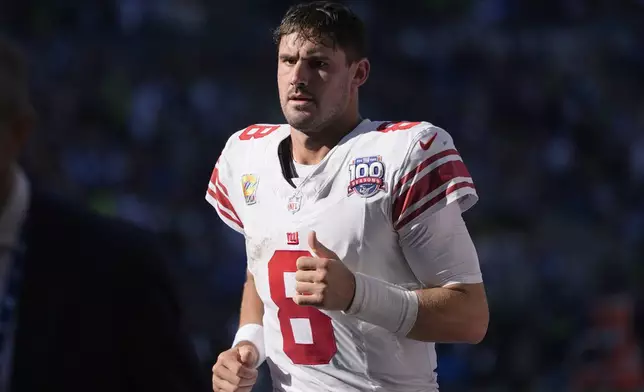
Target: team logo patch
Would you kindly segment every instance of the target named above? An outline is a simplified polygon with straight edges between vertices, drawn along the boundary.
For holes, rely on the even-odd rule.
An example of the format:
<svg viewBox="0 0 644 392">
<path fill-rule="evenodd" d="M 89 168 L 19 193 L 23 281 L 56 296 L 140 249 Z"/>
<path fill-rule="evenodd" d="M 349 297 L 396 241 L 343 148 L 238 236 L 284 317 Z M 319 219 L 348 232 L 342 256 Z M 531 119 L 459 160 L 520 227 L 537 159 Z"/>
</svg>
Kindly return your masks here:
<svg viewBox="0 0 644 392">
<path fill-rule="evenodd" d="M 246 204 L 251 206 L 257 202 L 256 195 L 257 188 L 258 184 L 258 177 L 253 174 L 246 174 L 242 176 L 241 181 L 242 185 L 242 189 Z"/>
<path fill-rule="evenodd" d="M 299 245 L 299 233 L 297 232 L 287 232 L 287 244 L 290 245 Z"/>
<path fill-rule="evenodd" d="M 364 198 L 368 198 L 375 195 L 380 191 L 386 191 L 386 186 L 384 179 L 385 169 L 381 156 L 364 157 L 357 158 L 352 161 L 349 167 L 350 180 L 348 190 L 349 196 L 355 193 Z"/>
</svg>

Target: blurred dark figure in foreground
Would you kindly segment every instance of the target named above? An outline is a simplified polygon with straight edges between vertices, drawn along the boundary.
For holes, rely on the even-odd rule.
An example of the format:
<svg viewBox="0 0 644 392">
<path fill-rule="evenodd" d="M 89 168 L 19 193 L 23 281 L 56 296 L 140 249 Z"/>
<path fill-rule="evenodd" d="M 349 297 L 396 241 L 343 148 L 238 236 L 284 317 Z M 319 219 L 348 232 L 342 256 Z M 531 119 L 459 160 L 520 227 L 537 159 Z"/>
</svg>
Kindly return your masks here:
<svg viewBox="0 0 644 392">
<path fill-rule="evenodd" d="M 199 373 L 196 358 L 181 323 L 178 302 L 165 269 L 164 254 L 151 236 L 127 224 L 94 215 L 47 195 L 28 179 L 16 162 L 34 124 L 35 114 L 29 99 L 26 67 L 20 51 L 7 40 L 0 39 L 0 390 L 17 392 L 30 391 L 92 391 L 96 392 L 141 391 L 195 392 L 208 390 Z"/>
</svg>

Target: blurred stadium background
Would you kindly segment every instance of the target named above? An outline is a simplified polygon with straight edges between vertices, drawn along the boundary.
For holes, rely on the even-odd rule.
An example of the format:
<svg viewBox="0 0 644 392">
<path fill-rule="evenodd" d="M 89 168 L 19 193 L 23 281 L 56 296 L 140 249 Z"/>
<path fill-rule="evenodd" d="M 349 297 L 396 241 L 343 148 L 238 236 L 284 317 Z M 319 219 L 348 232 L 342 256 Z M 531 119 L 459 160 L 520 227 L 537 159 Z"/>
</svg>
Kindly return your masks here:
<svg viewBox="0 0 644 392">
<path fill-rule="evenodd" d="M 363 115 L 375 120 L 429 120 L 452 133 L 478 186 L 482 202 L 465 215 L 480 253 L 493 315 L 487 339 L 478 346 L 440 345 L 439 378 L 443 391 L 644 391 L 644 363 L 641 349 L 644 336 L 644 26 L 644 0 L 453 0 L 357 1 L 347 2 L 365 19 L 370 33 L 373 72 L 361 97 Z M 272 0 L 221 2 L 202 0 L 1 0 L 0 31 L 17 40 L 29 55 L 35 104 L 41 119 L 25 162 L 42 184 L 108 215 L 117 215 L 160 232 L 175 251 L 173 269 L 179 280 L 196 349 L 203 361 L 205 378 L 218 352 L 231 343 L 245 268 L 242 238 L 222 225 L 203 198 L 210 172 L 228 135 L 245 126 L 256 122 L 282 122 L 275 83 L 275 50 L 269 34 L 291 2 Z M 265 383 L 255 390 L 269 391 Z"/>
</svg>

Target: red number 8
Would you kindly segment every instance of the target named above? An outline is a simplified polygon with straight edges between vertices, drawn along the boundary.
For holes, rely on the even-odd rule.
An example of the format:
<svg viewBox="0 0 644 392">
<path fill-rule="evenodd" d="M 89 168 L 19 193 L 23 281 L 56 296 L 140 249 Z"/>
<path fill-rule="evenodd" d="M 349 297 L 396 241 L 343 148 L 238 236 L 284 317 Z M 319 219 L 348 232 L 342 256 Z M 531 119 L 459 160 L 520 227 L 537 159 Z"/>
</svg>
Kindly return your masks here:
<svg viewBox="0 0 644 392">
<path fill-rule="evenodd" d="M 268 264 L 269 282 L 271 298 L 278 307 L 278 318 L 283 339 L 283 350 L 295 365 L 311 365 L 328 364 L 337 351 L 331 318 L 316 308 L 297 305 L 292 298 L 287 297 L 284 277 L 285 273 L 297 271 L 296 262 L 299 257 L 312 255 L 307 251 L 276 250 Z M 296 343 L 291 319 L 309 319 L 313 344 Z"/>
</svg>

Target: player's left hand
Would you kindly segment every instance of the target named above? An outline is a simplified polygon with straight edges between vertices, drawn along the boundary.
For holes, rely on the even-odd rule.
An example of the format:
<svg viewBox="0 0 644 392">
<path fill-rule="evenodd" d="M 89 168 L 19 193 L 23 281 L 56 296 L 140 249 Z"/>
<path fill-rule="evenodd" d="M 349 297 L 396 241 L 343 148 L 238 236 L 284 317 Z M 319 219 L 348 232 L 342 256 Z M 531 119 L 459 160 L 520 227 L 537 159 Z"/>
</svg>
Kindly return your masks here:
<svg viewBox="0 0 644 392">
<path fill-rule="evenodd" d="M 295 275 L 297 295 L 293 298 L 296 304 L 311 306 L 327 310 L 346 310 L 351 304 L 355 291 L 355 276 L 343 263 L 336 254 L 318 241 L 316 233 L 312 231 L 308 237 L 309 245 L 315 256 L 311 257 L 300 257 L 297 261 L 297 271 Z"/>
</svg>

